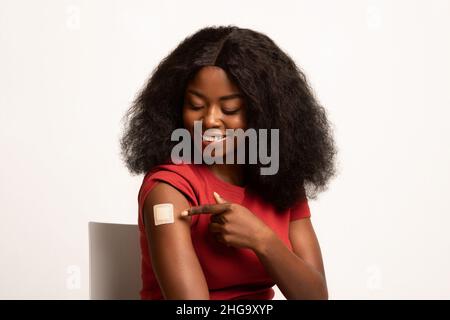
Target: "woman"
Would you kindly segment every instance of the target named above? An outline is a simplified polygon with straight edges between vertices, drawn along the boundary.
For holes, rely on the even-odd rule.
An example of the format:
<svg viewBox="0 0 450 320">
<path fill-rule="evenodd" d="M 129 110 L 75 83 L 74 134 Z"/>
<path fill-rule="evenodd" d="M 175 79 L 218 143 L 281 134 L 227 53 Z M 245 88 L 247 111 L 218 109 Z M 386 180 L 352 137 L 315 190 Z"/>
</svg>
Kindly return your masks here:
<svg viewBox="0 0 450 320">
<path fill-rule="evenodd" d="M 288 55 L 264 34 L 233 26 L 204 28 L 186 39 L 159 64 L 127 113 L 125 131 L 121 141 L 122 153 L 127 166 L 132 173 L 145 173 L 139 196 L 139 219 L 142 259 L 142 299 L 272 299 L 274 294 L 272 286 L 276 284 L 287 299 L 328 299 L 327 288 L 320 248 L 311 223 L 307 197 L 315 198 L 318 192 L 325 190 L 329 181 L 335 174 L 334 162 L 336 150 L 326 112 L 316 101 L 303 74 Z M 279 167 L 275 175 L 263 175 L 259 172 L 263 164 L 175 163 L 171 158 L 172 150 L 177 142 L 170 140 L 174 130 L 184 128 L 193 133 L 195 121 L 202 121 L 202 150 L 212 143 L 223 144 L 223 151 L 213 155 L 221 157 L 237 149 L 223 139 L 214 139 L 205 132 L 224 135 L 227 129 L 279 129 Z M 170 203 L 173 207 L 173 223 L 156 224 L 154 205 Z"/>
</svg>

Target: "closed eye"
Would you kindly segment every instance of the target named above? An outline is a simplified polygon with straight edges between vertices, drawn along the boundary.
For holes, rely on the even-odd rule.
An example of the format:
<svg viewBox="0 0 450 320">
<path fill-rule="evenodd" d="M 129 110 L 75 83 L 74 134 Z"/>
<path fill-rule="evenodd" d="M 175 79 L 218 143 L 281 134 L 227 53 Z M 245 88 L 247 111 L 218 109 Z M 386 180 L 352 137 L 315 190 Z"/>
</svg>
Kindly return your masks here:
<svg viewBox="0 0 450 320">
<path fill-rule="evenodd" d="M 199 110 L 203 108 L 203 106 L 201 105 L 196 105 L 190 102 L 188 102 L 189 107 L 194 110 Z"/>
<path fill-rule="evenodd" d="M 235 114 L 239 112 L 241 108 L 226 108 L 228 109 L 223 109 L 222 111 L 224 114 L 231 115 Z"/>
</svg>

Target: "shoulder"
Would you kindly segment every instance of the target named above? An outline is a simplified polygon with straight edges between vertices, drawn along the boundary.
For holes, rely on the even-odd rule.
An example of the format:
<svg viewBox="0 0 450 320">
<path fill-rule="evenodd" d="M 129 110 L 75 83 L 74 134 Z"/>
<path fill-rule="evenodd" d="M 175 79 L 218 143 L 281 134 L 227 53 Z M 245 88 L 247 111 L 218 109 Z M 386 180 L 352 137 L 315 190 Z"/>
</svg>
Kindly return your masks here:
<svg viewBox="0 0 450 320">
<path fill-rule="evenodd" d="M 198 205 L 198 195 L 199 181 L 193 164 L 164 164 L 153 167 L 144 177 L 139 193 L 139 203 L 143 203 L 146 197 L 151 190 L 159 181 L 170 185 L 176 189 L 184 195 L 190 203 L 190 205 Z"/>
</svg>

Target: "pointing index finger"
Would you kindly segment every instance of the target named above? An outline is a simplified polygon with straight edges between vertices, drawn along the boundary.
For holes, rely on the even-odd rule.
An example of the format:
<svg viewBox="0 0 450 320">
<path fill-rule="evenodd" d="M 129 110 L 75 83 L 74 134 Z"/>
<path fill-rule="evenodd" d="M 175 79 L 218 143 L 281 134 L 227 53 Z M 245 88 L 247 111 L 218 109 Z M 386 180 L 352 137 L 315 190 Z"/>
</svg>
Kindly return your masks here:
<svg viewBox="0 0 450 320">
<path fill-rule="evenodd" d="M 208 204 L 189 208 L 181 213 L 182 216 L 201 214 L 209 213 L 212 214 L 217 214 L 222 213 L 230 209 L 230 203 L 222 203 L 220 204 Z"/>
</svg>

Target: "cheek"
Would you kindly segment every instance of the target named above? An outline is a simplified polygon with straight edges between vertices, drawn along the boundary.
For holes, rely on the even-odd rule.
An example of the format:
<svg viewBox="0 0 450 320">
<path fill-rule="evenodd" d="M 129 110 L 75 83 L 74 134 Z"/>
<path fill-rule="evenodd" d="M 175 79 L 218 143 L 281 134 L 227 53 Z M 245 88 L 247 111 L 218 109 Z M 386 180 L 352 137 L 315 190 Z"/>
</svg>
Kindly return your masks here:
<svg viewBox="0 0 450 320">
<path fill-rule="evenodd" d="M 244 115 L 240 115 L 227 120 L 227 126 L 228 128 L 239 129 L 244 129 L 244 131 L 247 127 L 247 123 L 246 119 Z"/>
</svg>

